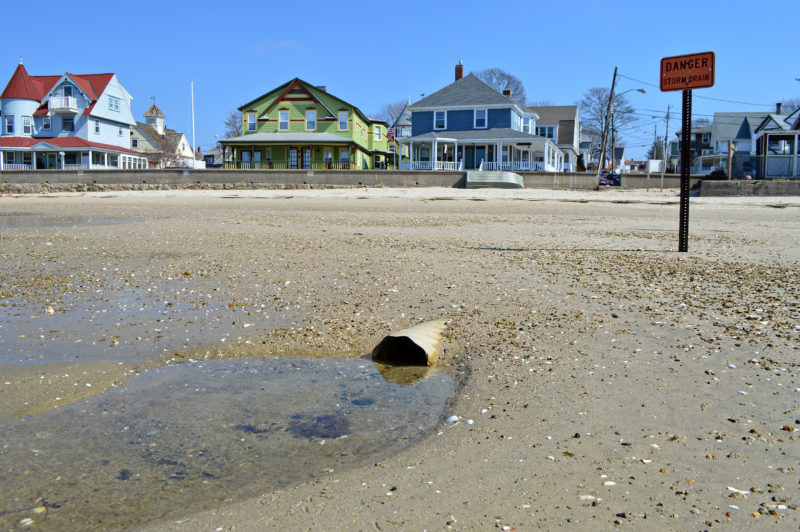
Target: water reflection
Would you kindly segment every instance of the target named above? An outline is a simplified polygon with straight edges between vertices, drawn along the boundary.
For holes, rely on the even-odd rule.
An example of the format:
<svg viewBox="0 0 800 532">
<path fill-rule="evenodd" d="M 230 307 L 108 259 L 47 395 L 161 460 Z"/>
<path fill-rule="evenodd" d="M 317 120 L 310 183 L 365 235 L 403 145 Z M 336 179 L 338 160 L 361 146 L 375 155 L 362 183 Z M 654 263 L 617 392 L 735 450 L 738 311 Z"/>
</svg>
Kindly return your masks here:
<svg viewBox="0 0 800 532">
<path fill-rule="evenodd" d="M 239 499 L 302 482 L 329 472 L 366 463 L 405 447 L 437 422 L 454 382 L 449 374 L 425 368 L 378 367 L 366 359 L 242 359 L 189 363 L 149 371 L 129 385 L 47 413 L 0 425 L 1 494 L 0 527 L 9 529 L 28 519 L 51 530 L 122 528 L 204 508 L 228 499 Z"/>
</svg>

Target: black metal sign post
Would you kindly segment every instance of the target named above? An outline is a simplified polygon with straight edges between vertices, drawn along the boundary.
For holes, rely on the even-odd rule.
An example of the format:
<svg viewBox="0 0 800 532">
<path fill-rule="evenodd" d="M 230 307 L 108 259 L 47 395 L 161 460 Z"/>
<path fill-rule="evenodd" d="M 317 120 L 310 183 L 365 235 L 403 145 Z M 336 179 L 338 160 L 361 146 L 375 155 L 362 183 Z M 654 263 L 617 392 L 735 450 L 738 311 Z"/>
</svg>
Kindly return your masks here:
<svg viewBox="0 0 800 532">
<path fill-rule="evenodd" d="M 661 58 L 660 87 L 662 91 L 672 91 L 683 90 L 682 107 L 681 161 L 680 202 L 679 227 L 679 252 L 688 252 L 690 174 L 692 158 L 691 139 L 692 89 L 710 87 L 714 85 L 715 69 L 715 55 L 712 51 L 703 53 Z"/>
<path fill-rule="evenodd" d="M 689 217 L 689 203 L 690 181 L 691 157 L 691 124 L 692 90 L 682 90 L 682 123 L 681 146 L 681 167 L 680 190 L 679 252 L 688 252 Z"/>
</svg>

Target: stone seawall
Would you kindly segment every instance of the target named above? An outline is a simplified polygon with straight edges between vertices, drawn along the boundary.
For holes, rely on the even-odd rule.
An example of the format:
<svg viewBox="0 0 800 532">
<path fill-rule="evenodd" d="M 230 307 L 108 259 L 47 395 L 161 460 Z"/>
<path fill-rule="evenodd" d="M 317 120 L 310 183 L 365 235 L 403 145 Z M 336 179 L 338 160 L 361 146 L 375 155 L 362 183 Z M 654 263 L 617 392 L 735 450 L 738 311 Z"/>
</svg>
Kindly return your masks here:
<svg viewBox="0 0 800 532">
<path fill-rule="evenodd" d="M 120 170 L 116 171 L 100 170 L 72 171 L 53 170 L 41 171 L 0 171 L 0 193 L 72 192 L 123 190 L 218 189 L 278 189 L 307 188 L 368 187 L 465 187 L 465 171 L 397 171 L 375 170 L 348 171 L 326 170 L 278 170 L 164 169 L 160 170 Z M 596 187 L 596 179 L 592 174 L 569 173 L 521 172 L 526 188 L 577 189 L 591 189 Z"/>
</svg>

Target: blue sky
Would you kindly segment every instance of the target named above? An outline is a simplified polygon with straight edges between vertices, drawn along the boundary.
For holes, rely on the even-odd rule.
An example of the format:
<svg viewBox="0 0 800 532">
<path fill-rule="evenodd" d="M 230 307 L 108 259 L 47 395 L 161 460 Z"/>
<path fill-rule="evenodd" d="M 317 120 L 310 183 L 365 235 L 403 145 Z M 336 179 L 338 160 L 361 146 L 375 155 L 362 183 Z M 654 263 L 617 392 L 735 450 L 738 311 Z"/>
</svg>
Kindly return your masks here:
<svg viewBox="0 0 800 532">
<path fill-rule="evenodd" d="M 680 92 L 660 93 L 658 75 L 661 57 L 708 51 L 716 53 L 716 86 L 694 91 L 693 113 L 696 118 L 724 111 L 768 111 L 780 99 L 800 97 L 800 66 L 794 19 L 800 10 L 791 3 L 769 4 L 738 0 L 699 2 L 589 1 L 421 2 L 308 2 L 161 2 L 107 3 L 101 7 L 46 1 L 38 3 L 35 14 L 24 1 L 5 6 L 4 44 L 0 49 L 0 82 L 4 87 L 21 58 L 31 75 L 114 72 L 133 97 L 133 112 L 139 121 L 154 97 L 167 118 L 167 126 L 185 132 L 191 143 L 190 80 L 194 80 L 196 145 L 208 150 L 222 133 L 226 113 L 297 76 L 319 86 L 371 114 L 387 103 L 431 93 L 453 81 L 455 63 L 463 60 L 466 73 L 496 66 L 522 79 L 530 99 L 562 105 L 576 104 L 591 87 L 609 87 L 615 66 L 620 68 L 617 92 L 643 87 L 647 92 L 628 95 L 641 120 L 621 135 L 630 157 L 642 158 L 653 137 L 654 124 L 663 136 L 667 105 L 673 105 L 669 136 L 680 127 Z"/>
</svg>

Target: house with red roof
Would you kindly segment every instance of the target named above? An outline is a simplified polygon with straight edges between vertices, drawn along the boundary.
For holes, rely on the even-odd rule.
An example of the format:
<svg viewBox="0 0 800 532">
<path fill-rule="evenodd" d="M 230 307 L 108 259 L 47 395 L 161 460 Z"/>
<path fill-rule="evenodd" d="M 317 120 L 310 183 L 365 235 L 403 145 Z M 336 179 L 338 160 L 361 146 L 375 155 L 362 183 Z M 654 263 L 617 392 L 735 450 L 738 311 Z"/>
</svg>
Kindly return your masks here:
<svg viewBox="0 0 800 532">
<path fill-rule="evenodd" d="M 127 169 L 147 167 L 147 158 L 137 151 L 130 148 L 130 131 L 135 122 L 131 109 L 132 98 L 113 73 L 79 75 L 68 73 L 61 75 L 31 76 L 20 62 L 0 96 L 0 170 L 82 169 Z"/>
</svg>

